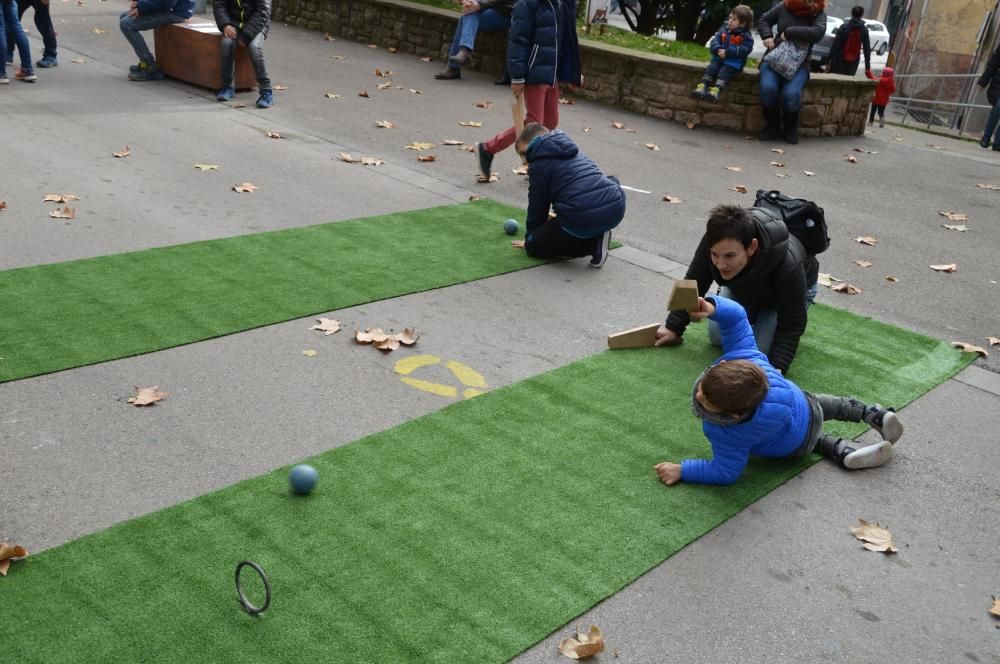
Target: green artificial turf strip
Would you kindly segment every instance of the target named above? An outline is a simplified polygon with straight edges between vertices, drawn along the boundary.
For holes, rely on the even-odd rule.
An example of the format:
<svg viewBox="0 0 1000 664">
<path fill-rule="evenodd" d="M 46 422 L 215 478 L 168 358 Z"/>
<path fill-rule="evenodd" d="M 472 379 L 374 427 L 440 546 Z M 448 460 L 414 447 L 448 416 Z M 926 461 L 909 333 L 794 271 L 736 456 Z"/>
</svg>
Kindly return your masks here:
<svg viewBox="0 0 1000 664">
<path fill-rule="evenodd" d="M 704 326 L 691 326 L 682 347 L 605 352 L 441 410 L 310 459 L 321 475 L 318 489 L 308 498 L 288 494 L 285 467 L 18 561 L 0 584 L 6 612 L 0 630 L 5 657 L 18 662 L 130 662 L 232 661 L 249 662 L 506 662 L 816 461 L 753 460 L 738 483 L 729 487 L 660 484 L 651 467 L 659 461 L 706 455 L 710 450 L 690 409 L 691 382 L 717 355 L 705 342 Z M 849 394 L 900 408 L 970 362 L 943 342 L 818 305 L 790 375 L 808 390 Z M 232 575 L 238 560 L 254 559 L 269 573 L 275 597 L 269 610 L 258 617 L 247 616 L 237 605 Z M 859 424 L 837 424 L 833 430 L 854 437 L 866 429 Z"/>
<path fill-rule="evenodd" d="M 131 356 L 364 303 L 460 283 L 526 268 L 542 263 L 513 248 L 501 225 L 507 217 L 523 218 L 523 211 L 494 201 L 482 200 L 469 203 L 258 234 L 172 246 L 82 260 L 0 271 L 0 299 L 5 313 L 0 320 L 0 382 Z"/>
</svg>

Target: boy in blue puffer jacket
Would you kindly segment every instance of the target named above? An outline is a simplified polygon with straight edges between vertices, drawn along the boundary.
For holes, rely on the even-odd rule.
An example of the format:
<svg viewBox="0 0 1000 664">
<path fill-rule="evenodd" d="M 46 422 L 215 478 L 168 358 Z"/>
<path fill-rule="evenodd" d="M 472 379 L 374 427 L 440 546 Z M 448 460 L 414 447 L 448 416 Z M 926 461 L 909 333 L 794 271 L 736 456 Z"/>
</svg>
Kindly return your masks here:
<svg viewBox="0 0 1000 664">
<path fill-rule="evenodd" d="M 753 38 L 749 28 L 753 22 L 753 10 L 745 5 L 738 5 L 733 8 L 726 21 L 712 39 L 708 47 L 712 55 L 712 59 L 703 76 L 702 80 L 691 94 L 698 98 L 706 98 L 712 101 L 717 101 L 722 90 L 733 77 L 744 69 L 747 58 L 753 49 Z"/>
<path fill-rule="evenodd" d="M 526 236 L 523 246 L 529 255 L 539 258 L 592 256 L 590 266 L 600 268 L 606 262 L 612 230 L 621 223 L 625 210 L 625 196 L 616 178 L 605 176 L 591 159 L 581 153 L 573 141 L 560 130 L 548 131 L 542 124 L 532 123 L 524 128 L 517 141 L 516 151 L 529 165 L 529 199 L 525 224 Z M 550 206 L 557 216 L 549 220 Z"/>
<path fill-rule="evenodd" d="M 695 414 L 703 420 L 703 430 L 712 447 L 713 460 L 689 459 L 679 464 L 664 462 L 654 466 L 664 484 L 672 485 L 680 481 L 722 485 L 735 483 L 743 470 L 750 454 L 772 458 L 804 456 L 815 450 L 852 470 L 883 465 L 892 456 L 892 446 L 903 434 L 903 426 L 896 413 L 877 404 L 869 406 L 855 399 L 804 392 L 770 365 L 766 356 L 758 350 L 744 310 L 737 302 L 718 296 L 699 299 L 699 311 L 690 313 L 693 319 L 710 318 L 720 326 L 724 355 L 695 382 L 693 404 Z M 835 437 L 822 431 L 823 420 L 864 421 L 881 434 L 883 441 L 868 445 Z"/>
</svg>

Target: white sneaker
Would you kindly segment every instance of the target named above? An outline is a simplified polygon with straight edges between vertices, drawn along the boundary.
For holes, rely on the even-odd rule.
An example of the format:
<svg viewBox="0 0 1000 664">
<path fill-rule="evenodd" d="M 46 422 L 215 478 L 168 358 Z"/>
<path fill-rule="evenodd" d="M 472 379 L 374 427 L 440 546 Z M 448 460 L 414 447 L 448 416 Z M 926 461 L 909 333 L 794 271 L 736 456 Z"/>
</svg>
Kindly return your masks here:
<svg viewBox="0 0 1000 664">
<path fill-rule="evenodd" d="M 888 462 L 892 455 L 893 451 L 892 445 L 888 440 L 884 440 L 878 443 L 865 446 L 850 452 L 842 458 L 842 463 L 844 467 L 851 470 L 869 468 L 880 466 Z"/>
<path fill-rule="evenodd" d="M 0 84 L 9 84 L 10 80 L 5 74 L 4 76 L 0 77 Z"/>
</svg>

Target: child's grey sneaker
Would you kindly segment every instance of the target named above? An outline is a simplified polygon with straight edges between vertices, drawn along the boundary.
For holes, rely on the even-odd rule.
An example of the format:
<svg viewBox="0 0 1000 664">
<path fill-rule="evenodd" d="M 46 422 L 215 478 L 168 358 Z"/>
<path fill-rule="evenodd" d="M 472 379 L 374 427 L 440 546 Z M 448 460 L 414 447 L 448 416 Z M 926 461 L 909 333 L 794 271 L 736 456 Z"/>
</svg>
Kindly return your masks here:
<svg viewBox="0 0 1000 664">
<path fill-rule="evenodd" d="M 893 451 L 892 444 L 887 440 L 883 440 L 878 443 L 858 448 L 846 447 L 844 450 L 846 453 L 841 460 L 844 467 L 852 470 L 870 468 L 884 465 L 891 458 Z"/>
<path fill-rule="evenodd" d="M 150 63 L 143 59 L 141 59 L 137 64 L 129 66 L 129 73 L 136 73 L 149 66 Z"/>
<path fill-rule="evenodd" d="M 494 155 L 485 149 L 485 148 L 481 142 L 475 145 L 478 162 L 478 166 L 481 177 L 487 180 L 491 177 L 491 168 Z"/>
<path fill-rule="evenodd" d="M 58 66 L 58 61 L 56 56 L 52 55 L 46 55 L 36 62 L 36 66 L 43 68 L 49 68 Z"/>
<path fill-rule="evenodd" d="M 259 108 L 270 108 L 273 104 L 273 94 L 272 89 L 261 89 L 255 105 Z"/>
<path fill-rule="evenodd" d="M 216 97 L 217 101 L 223 102 L 231 100 L 235 95 L 235 88 L 233 84 L 226 84 L 223 88 L 219 90 Z"/>
<path fill-rule="evenodd" d="M 164 72 L 157 66 L 155 62 L 150 63 L 146 63 L 144 68 L 140 62 L 140 69 L 135 72 L 130 72 L 128 78 L 133 81 L 150 81 L 161 80 L 165 78 Z"/>
<path fill-rule="evenodd" d="M 880 434 L 883 440 L 893 444 L 900 439 L 904 431 L 904 427 L 899 417 L 894 410 L 885 408 L 878 404 L 875 404 L 867 409 L 863 419 L 868 424 Z"/>
<path fill-rule="evenodd" d="M 600 236 L 598 246 L 589 263 L 590 266 L 596 268 L 600 268 L 605 264 L 609 252 L 611 236 L 611 230 L 606 231 Z"/>
<path fill-rule="evenodd" d="M 7 74 L 0 74 L 0 84 L 1 84 L 5 85 L 10 83 L 10 79 L 5 75 Z"/>
</svg>

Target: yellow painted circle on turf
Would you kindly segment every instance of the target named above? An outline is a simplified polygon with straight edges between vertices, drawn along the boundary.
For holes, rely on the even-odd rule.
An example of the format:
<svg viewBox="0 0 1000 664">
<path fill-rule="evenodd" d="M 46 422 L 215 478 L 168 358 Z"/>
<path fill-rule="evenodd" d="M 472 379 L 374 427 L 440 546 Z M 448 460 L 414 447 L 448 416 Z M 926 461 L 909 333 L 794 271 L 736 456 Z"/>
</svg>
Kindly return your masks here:
<svg viewBox="0 0 1000 664">
<path fill-rule="evenodd" d="M 435 365 L 441 363 L 441 357 L 425 354 L 404 357 L 395 363 L 394 368 L 403 383 L 420 390 L 445 397 L 454 398 L 458 397 L 459 391 L 456 386 L 411 377 L 410 374 L 423 367 Z M 449 360 L 445 365 L 465 388 L 462 392 L 462 398 L 467 399 L 480 395 L 488 388 L 485 378 L 478 372 L 465 364 L 454 360 Z"/>
</svg>

